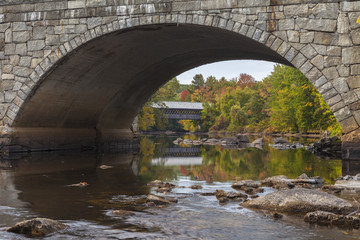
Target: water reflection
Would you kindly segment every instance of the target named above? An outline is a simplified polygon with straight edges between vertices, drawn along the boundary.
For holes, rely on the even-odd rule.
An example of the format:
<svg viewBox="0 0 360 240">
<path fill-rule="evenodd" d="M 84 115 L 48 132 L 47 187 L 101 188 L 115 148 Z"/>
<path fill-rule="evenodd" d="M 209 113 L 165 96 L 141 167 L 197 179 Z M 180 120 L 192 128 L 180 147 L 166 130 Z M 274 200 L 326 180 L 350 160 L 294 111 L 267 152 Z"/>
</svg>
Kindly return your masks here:
<svg viewBox="0 0 360 240">
<path fill-rule="evenodd" d="M 239 149 L 229 149 L 219 146 L 185 146 L 181 148 L 172 144 L 175 137 L 142 137 L 140 153 L 109 153 L 105 154 L 85 153 L 38 154 L 8 161 L 0 161 L 0 229 L 4 229 L 20 221 L 34 217 L 47 217 L 65 222 L 70 227 L 64 232 L 53 235 L 48 239 L 105 239 L 142 238 L 189 239 L 193 238 L 214 239 L 327 239 L 331 235 L 345 240 L 343 233 L 335 229 L 329 232 L 326 228 L 311 229 L 301 219 L 291 220 L 297 222 L 275 221 L 264 217 L 260 214 L 244 209 L 239 209 L 237 203 L 221 206 L 214 196 L 209 197 L 201 196 L 200 192 L 212 192 L 219 188 L 231 192 L 231 181 L 237 179 L 250 179 L 259 180 L 269 176 L 283 174 L 293 178 L 305 172 L 310 176 L 320 175 L 328 182 L 332 182 L 343 173 L 341 160 L 321 160 L 305 150 L 280 151 L 267 148 L 263 150 L 253 148 Z M 188 188 L 175 189 L 172 196 L 179 198 L 179 204 L 163 208 L 148 208 L 144 205 L 146 194 L 155 193 L 146 183 L 155 179 L 167 180 L 177 185 L 186 186 L 201 184 L 204 189 L 196 190 Z M 121 209 L 133 211 L 136 215 L 126 218 L 115 216 L 111 211 Z M 0 232 L 0 239 L 14 239 L 15 237 L 9 233 Z M 87 182 L 89 186 L 83 187 L 68 186 L 81 182 Z M 99 165 L 107 165 L 113 168 L 101 169 Z M 187 136 L 196 139 L 196 136 Z"/>
<path fill-rule="evenodd" d="M 270 176 L 281 175 L 285 175 L 291 178 L 295 178 L 304 172 L 309 176 L 322 176 L 327 183 L 334 183 L 337 178 L 342 175 L 342 162 L 340 159 L 336 160 L 327 160 L 318 158 L 304 149 L 282 151 L 266 147 L 264 150 L 255 148 L 237 149 L 229 149 L 223 146 L 204 146 L 183 148 L 179 147 L 177 151 L 168 147 L 170 140 L 162 139 L 163 143 L 157 145 L 158 139 L 152 139 L 148 137 L 144 137 L 141 141 L 141 168 L 139 172 L 140 176 L 148 180 L 153 180 L 155 175 L 161 179 L 171 179 L 180 175 L 189 176 L 193 179 L 204 180 L 208 182 L 215 181 L 229 181 L 239 179 L 247 179 L 260 180 Z M 168 154 L 176 152 L 175 156 Z M 188 156 L 190 152 L 194 156 Z"/>
</svg>

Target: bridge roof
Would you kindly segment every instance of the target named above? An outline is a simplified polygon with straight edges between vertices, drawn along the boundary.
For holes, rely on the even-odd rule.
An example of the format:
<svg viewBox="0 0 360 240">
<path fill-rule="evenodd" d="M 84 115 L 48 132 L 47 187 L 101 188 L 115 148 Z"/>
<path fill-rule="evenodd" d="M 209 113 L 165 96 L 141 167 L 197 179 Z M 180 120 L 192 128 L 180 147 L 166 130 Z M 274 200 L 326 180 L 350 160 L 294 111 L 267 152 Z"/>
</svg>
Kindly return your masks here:
<svg viewBox="0 0 360 240">
<path fill-rule="evenodd" d="M 165 108 L 174 109 L 180 109 L 197 110 L 203 110 L 203 108 L 202 103 L 196 102 L 179 102 L 167 101 L 163 101 L 165 102 L 155 103 L 154 102 L 153 107 L 156 108 L 164 108 L 163 104 L 167 107 Z"/>
</svg>

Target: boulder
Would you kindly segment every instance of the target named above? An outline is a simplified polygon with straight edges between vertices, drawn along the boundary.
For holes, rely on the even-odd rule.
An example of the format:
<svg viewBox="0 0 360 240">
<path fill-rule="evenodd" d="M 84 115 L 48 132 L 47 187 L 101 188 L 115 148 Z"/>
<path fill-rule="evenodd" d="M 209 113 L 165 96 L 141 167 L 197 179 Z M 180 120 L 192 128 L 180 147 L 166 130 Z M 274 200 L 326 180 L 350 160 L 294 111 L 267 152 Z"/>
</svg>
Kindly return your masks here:
<svg viewBox="0 0 360 240">
<path fill-rule="evenodd" d="M 324 180 L 319 176 L 311 177 L 309 177 L 304 173 L 295 179 L 291 179 L 290 181 L 297 187 L 314 188 L 319 188 L 324 184 Z"/>
<path fill-rule="evenodd" d="M 342 227 L 359 229 L 360 227 L 360 218 L 356 216 L 352 216 L 338 215 L 330 212 L 322 211 L 317 211 L 313 212 L 310 212 L 305 215 L 304 220 L 306 222 L 319 224 L 317 225 L 328 225 Z"/>
<path fill-rule="evenodd" d="M 283 175 L 277 175 L 279 176 L 275 176 L 267 178 L 261 181 L 260 184 L 261 186 L 265 186 L 274 188 L 279 189 L 285 189 L 292 188 L 296 187 L 294 185 L 288 177 Z"/>
<path fill-rule="evenodd" d="M 286 144 L 290 145 L 290 143 L 288 141 L 281 137 L 277 138 L 274 138 L 273 140 L 274 144 Z"/>
<path fill-rule="evenodd" d="M 29 237 L 42 237 L 65 229 L 66 227 L 67 226 L 62 223 L 51 219 L 45 218 L 34 218 L 34 219 L 23 221 L 18 223 L 12 227 L 6 230 L 9 232 L 24 234 L 28 236 Z"/>
<path fill-rule="evenodd" d="M 200 195 L 205 196 L 215 196 L 216 194 L 216 192 L 203 192 L 205 193 L 200 193 Z"/>
<path fill-rule="evenodd" d="M 320 191 L 311 189 L 301 188 L 296 188 L 292 189 L 282 190 L 276 192 L 261 196 L 258 198 L 247 201 L 241 204 L 245 207 L 259 209 L 263 209 L 286 212 L 297 213 L 306 213 L 320 210 L 325 211 L 336 213 L 342 213 L 340 214 L 351 212 L 354 208 L 351 203 L 348 202 L 333 195 Z"/>
<path fill-rule="evenodd" d="M 242 201 L 248 198 L 247 197 L 247 196 L 248 195 L 237 192 L 226 192 L 222 190 L 216 190 L 216 195 L 215 195 L 217 199 L 218 199 L 220 203 L 224 203 L 230 201 Z"/>
<path fill-rule="evenodd" d="M 213 138 L 209 139 L 208 139 L 203 143 L 210 145 L 214 145 L 219 144 L 222 142 L 220 140 Z"/>
<path fill-rule="evenodd" d="M 341 150 L 341 142 L 339 138 L 335 136 L 335 137 L 328 138 L 324 138 L 315 143 L 309 145 L 306 149 L 311 152 L 318 156 L 323 157 L 341 158 L 342 151 Z"/>
<path fill-rule="evenodd" d="M 324 180 L 320 177 L 319 176 L 313 177 L 309 177 L 304 173 L 295 179 L 290 179 L 287 177 L 283 175 L 276 176 L 264 179 L 265 180 L 261 181 L 261 186 L 266 186 L 278 189 L 284 189 L 297 187 L 312 188 L 319 188 L 324 184 Z"/>
<path fill-rule="evenodd" d="M 256 148 L 263 149 L 265 144 L 264 141 L 264 139 L 263 138 L 259 138 L 257 139 L 251 143 L 251 146 Z"/>
<path fill-rule="evenodd" d="M 248 187 L 254 188 L 258 188 L 259 186 L 260 185 L 256 182 L 252 180 L 245 180 L 236 182 L 232 185 L 232 188 L 240 190 L 243 188 Z"/>
<path fill-rule="evenodd" d="M 334 188 L 343 188 L 342 191 L 346 193 L 360 193 L 360 174 L 356 174 L 358 175 L 352 176 L 346 175 L 346 176 L 338 178 L 336 182 L 335 183 Z"/>
<path fill-rule="evenodd" d="M 222 145 L 237 145 L 238 143 L 238 139 L 234 137 L 226 137 L 228 138 L 224 138 L 220 140 Z"/>
<path fill-rule="evenodd" d="M 236 138 L 238 143 L 250 143 L 248 136 L 243 134 L 237 134 Z"/>
<path fill-rule="evenodd" d="M 177 145 L 181 143 L 182 141 L 183 143 L 183 139 L 181 138 L 178 138 L 172 142 Z"/>
<path fill-rule="evenodd" d="M 124 210 L 113 210 L 112 213 L 113 215 L 122 216 L 131 216 L 136 214 L 130 211 Z"/>
<path fill-rule="evenodd" d="M 177 203 L 177 199 L 166 199 L 162 197 L 150 194 L 149 194 L 146 199 L 147 204 L 150 205 L 168 205 L 173 203 Z"/>
</svg>

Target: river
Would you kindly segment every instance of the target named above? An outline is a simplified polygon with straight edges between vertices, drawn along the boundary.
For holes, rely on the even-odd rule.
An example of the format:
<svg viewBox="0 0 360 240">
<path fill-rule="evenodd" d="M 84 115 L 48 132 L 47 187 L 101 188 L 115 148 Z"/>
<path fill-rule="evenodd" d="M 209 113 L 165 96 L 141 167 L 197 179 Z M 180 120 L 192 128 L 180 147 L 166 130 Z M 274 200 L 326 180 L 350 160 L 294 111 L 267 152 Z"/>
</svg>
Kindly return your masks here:
<svg viewBox="0 0 360 240">
<path fill-rule="evenodd" d="M 260 180 L 270 176 L 283 175 L 293 178 L 305 173 L 309 176 L 322 176 L 327 183 L 332 183 L 343 174 L 343 163 L 341 159 L 320 159 L 303 149 L 281 151 L 267 147 L 263 149 L 250 148 L 240 149 L 227 149 L 221 146 L 178 146 L 171 143 L 179 136 L 160 137 L 142 136 L 139 153 L 111 153 L 95 154 L 90 152 L 76 153 L 39 153 L 0 161 L 0 239 L 26 239 L 26 236 L 17 235 L 3 231 L 17 222 L 35 217 L 44 217 L 59 220 L 68 226 L 64 231 L 51 235 L 45 239 L 258 239 L 360 239 L 360 231 L 316 226 L 305 223 L 302 218 L 285 214 L 283 218 L 277 220 L 259 211 L 254 211 L 240 207 L 238 203 L 219 204 L 215 196 L 201 196 L 201 192 L 212 192 L 218 189 L 233 191 L 231 184 L 236 180 L 247 179 Z M 156 179 L 168 181 L 178 186 L 202 185 L 203 189 L 175 188 L 168 196 L 178 198 L 179 203 L 165 207 L 146 207 L 145 202 L 146 195 L 150 193 L 157 194 L 147 183 Z M 120 209 L 133 211 L 136 215 L 126 216 L 116 216 L 112 211 Z M 73 186 L 80 182 L 88 182 L 86 187 Z M 263 194 L 273 192 L 271 188 L 267 188 Z M 112 168 L 101 169 L 102 164 Z M 195 136 L 184 137 L 200 138 Z"/>
</svg>

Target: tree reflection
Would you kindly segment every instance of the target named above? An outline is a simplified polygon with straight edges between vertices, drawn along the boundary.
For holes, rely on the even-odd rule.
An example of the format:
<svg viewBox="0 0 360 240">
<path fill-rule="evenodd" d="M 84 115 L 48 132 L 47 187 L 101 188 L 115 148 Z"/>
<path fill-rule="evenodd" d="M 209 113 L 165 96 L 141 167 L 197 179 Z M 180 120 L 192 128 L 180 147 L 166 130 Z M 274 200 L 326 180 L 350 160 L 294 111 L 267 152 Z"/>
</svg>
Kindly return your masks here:
<svg viewBox="0 0 360 240">
<path fill-rule="evenodd" d="M 255 148 L 237 149 L 227 149 L 221 146 L 201 146 L 201 151 L 199 154 L 202 158 L 202 164 L 192 164 L 184 166 L 174 165 L 169 165 L 170 157 L 163 157 L 171 143 L 164 138 L 160 138 L 153 140 L 145 136 L 141 141 L 141 147 L 140 152 L 141 160 L 140 177 L 147 181 L 155 179 L 170 180 L 182 176 L 188 176 L 194 179 L 203 180 L 208 182 L 217 181 L 232 181 L 242 179 L 246 179 L 261 180 L 267 177 L 278 175 L 285 175 L 291 178 L 295 178 L 304 172 L 309 176 L 322 176 L 327 183 L 334 183 L 337 178 L 342 175 L 342 164 L 341 160 L 327 160 L 318 158 L 304 149 L 280 151 L 272 148 L 263 150 Z M 156 164 L 152 161 L 154 158 L 161 159 L 161 162 Z"/>
</svg>

